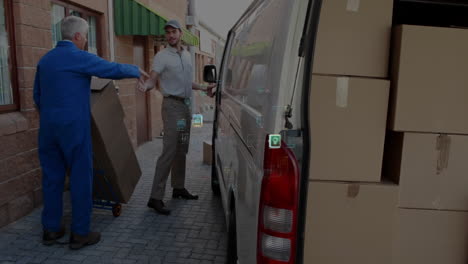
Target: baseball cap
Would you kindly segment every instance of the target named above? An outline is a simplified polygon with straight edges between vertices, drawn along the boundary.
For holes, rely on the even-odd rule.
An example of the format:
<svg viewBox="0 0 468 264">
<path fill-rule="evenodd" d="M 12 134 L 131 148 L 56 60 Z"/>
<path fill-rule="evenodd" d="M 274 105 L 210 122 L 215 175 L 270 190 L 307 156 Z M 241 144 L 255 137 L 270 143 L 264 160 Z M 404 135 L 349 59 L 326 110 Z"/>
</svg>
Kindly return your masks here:
<svg viewBox="0 0 468 264">
<path fill-rule="evenodd" d="M 169 26 L 177 29 L 181 29 L 181 27 L 178 21 L 176 20 L 170 20 L 165 24 L 164 28 L 168 27 Z"/>
</svg>

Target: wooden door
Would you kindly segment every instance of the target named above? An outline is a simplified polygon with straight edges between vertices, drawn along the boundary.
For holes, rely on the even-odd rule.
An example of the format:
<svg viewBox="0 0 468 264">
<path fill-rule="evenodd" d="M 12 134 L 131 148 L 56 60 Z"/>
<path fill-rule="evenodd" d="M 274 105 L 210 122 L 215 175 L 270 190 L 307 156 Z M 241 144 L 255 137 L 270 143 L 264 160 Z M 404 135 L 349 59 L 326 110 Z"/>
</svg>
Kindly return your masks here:
<svg viewBox="0 0 468 264">
<path fill-rule="evenodd" d="M 163 100 L 163 96 L 160 91 L 155 91 L 150 95 L 151 97 L 151 102 L 150 106 L 151 112 L 151 119 L 150 117 L 152 129 L 151 133 L 153 138 L 161 136 L 163 132 L 162 109 L 161 110 Z M 158 45 L 156 45 L 152 48 L 154 48 L 154 54 L 156 54 L 165 47 Z M 156 85 L 158 89 L 159 85 L 159 81 Z"/>
<path fill-rule="evenodd" d="M 148 93 L 144 93 L 136 89 L 135 95 L 136 97 L 136 114 L 137 136 L 137 144 L 140 145 L 150 140 L 149 136 L 148 103 Z M 144 37 L 138 36 L 134 36 L 134 64 L 145 70 L 147 69 L 147 65 L 145 65 L 146 49 L 146 42 Z"/>
</svg>

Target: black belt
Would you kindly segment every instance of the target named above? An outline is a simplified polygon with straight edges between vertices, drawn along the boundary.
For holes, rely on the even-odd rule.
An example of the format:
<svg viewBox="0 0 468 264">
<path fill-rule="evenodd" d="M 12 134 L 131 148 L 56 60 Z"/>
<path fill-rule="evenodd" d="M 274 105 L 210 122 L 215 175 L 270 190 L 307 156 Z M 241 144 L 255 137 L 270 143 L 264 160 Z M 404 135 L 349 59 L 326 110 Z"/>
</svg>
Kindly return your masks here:
<svg viewBox="0 0 468 264">
<path fill-rule="evenodd" d="M 176 96 L 170 95 L 169 95 L 164 98 L 168 98 L 178 100 L 184 102 L 185 102 L 186 98 Z"/>
</svg>

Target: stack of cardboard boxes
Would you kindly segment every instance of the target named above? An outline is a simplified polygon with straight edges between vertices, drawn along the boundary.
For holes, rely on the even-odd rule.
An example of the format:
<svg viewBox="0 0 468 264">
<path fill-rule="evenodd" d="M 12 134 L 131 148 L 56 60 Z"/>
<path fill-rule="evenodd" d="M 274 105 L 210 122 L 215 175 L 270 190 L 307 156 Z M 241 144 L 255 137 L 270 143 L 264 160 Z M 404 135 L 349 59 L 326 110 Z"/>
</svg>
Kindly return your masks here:
<svg viewBox="0 0 468 264">
<path fill-rule="evenodd" d="M 311 155 L 307 221 L 305 259 L 311 263 L 341 264 L 346 263 L 367 263 L 390 264 L 392 256 L 393 229 L 398 195 L 398 186 L 390 182 L 382 182 L 381 176 L 387 118 L 390 83 L 388 79 L 388 67 L 392 22 L 393 0 L 330 0 L 323 1 L 317 37 L 310 97 Z"/>
<path fill-rule="evenodd" d="M 400 25 L 393 28 L 393 46 L 390 45 L 392 26 L 393 0 L 325 0 L 322 4 L 313 68 L 310 102 L 311 148 L 310 175 L 306 229 L 305 258 L 310 263 L 339 264 L 343 263 L 414 264 L 467 264 L 468 258 L 468 30 L 462 29 Z M 390 79 L 387 66 L 392 64 Z M 389 64 L 389 53 L 393 58 Z"/>
<path fill-rule="evenodd" d="M 395 264 L 423 263 L 428 264 L 466 264 L 468 260 L 468 211 L 468 191 L 468 30 L 462 29 L 401 25 L 394 28 L 393 49 L 391 102 L 389 120 L 389 129 L 393 131 L 387 136 L 387 142 L 383 174 L 399 183 L 398 213 L 395 233 L 394 250 Z"/>
</svg>

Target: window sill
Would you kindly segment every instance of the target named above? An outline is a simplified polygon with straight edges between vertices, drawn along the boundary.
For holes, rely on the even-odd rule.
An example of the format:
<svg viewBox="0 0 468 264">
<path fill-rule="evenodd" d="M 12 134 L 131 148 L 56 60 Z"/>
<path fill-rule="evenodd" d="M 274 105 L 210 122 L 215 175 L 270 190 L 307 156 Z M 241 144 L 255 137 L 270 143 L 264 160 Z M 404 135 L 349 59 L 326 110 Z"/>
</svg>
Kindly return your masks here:
<svg viewBox="0 0 468 264">
<path fill-rule="evenodd" d="M 0 114 L 0 136 L 13 134 L 28 130 L 29 126 L 28 124 L 28 120 L 19 112 L 11 112 L 13 113 Z"/>
</svg>

